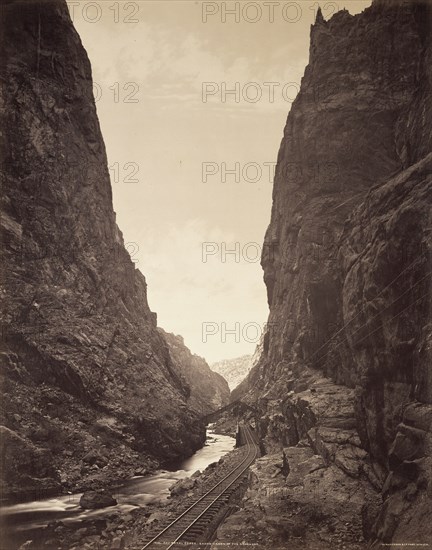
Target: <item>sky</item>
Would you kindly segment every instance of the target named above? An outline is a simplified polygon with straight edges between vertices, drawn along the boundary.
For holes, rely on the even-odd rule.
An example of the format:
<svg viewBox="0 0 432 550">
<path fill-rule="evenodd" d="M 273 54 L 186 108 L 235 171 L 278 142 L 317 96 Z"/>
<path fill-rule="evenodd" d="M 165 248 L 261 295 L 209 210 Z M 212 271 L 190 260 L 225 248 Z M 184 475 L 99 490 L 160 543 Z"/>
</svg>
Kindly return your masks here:
<svg viewBox="0 0 432 550">
<path fill-rule="evenodd" d="M 273 172 L 289 108 L 298 91 L 309 53 L 309 33 L 319 4 L 326 19 L 343 7 L 356 14 L 370 5 L 371 0 L 346 0 L 315 2 L 309 0 L 260 2 L 238 1 L 217 2 L 172 0 L 110 1 L 67 0 L 71 16 L 91 61 L 97 110 L 107 151 L 117 221 L 132 259 L 147 279 L 149 307 L 157 313 L 159 326 L 183 337 L 187 346 L 210 363 L 252 353 L 262 334 L 268 314 L 266 290 L 259 261 L 265 232 L 270 220 Z"/>
</svg>

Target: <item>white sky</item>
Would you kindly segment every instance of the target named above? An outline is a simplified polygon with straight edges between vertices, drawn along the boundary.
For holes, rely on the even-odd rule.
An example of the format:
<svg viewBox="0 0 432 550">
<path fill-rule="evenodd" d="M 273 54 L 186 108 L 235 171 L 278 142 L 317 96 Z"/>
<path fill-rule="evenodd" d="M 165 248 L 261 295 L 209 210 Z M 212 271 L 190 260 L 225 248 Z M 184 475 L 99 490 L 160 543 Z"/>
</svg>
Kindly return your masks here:
<svg viewBox="0 0 432 550">
<path fill-rule="evenodd" d="M 181 334 L 192 351 L 212 362 L 253 352 L 268 313 L 266 291 L 259 262 L 260 248 L 270 219 L 272 184 L 272 173 L 288 112 L 308 60 L 310 28 L 318 3 L 307 0 L 270 2 L 205 2 L 174 0 L 149 0 L 130 2 L 68 0 L 71 14 L 92 64 L 98 113 L 108 155 L 117 221 L 131 255 L 147 279 L 149 305 L 158 315 L 158 324 L 168 331 Z M 320 2 L 325 17 L 344 7 L 355 14 L 371 4 L 370 0 L 343 0 L 335 2 Z M 222 95 L 222 88 L 234 89 L 237 83 L 238 94 Z M 203 86 L 208 90 L 207 101 L 203 101 Z M 235 169 L 237 163 L 238 175 L 222 172 Z M 238 250 L 224 256 L 224 251 Z M 208 252 L 204 263 L 203 250 Z"/>
</svg>

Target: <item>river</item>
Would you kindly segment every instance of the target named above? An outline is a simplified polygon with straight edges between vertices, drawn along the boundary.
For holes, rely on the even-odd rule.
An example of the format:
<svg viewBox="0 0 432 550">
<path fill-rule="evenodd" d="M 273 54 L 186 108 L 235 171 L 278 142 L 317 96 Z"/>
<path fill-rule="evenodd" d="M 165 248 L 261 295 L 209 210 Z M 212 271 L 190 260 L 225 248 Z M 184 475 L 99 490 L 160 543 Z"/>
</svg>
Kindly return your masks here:
<svg viewBox="0 0 432 550">
<path fill-rule="evenodd" d="M 84 510 L 78 505 L 82 493 L 60 496 L 1 507 L 0 512 L 2 519 L 2 536 L 14 546 L 7 550 L 12 550 L 33 536 L 50 522 L 56 520 L 60 520 L 66 524 L 77 524 L 77 530 L 83 520 L 104 518 L 116 512 L 126 513 L 137 507 L 144 507 L 148 504 L 167 499 L 169 495 L 169 487 L 179 480 L 190 476 L 198 470 L 203 470 L 210 464 L 218 460 L 235 447 L 235 439 L 228 436 L 216 434 L 209 428 L 207 432 L 206 444 L 189 458 L 180 463 L 175 470 L 160 470 L 151 475 L 143 476 L 136 476 L 112 488 L 111 492 L 118 502 L 116 506 L 95 510 Z"/>
</svg>

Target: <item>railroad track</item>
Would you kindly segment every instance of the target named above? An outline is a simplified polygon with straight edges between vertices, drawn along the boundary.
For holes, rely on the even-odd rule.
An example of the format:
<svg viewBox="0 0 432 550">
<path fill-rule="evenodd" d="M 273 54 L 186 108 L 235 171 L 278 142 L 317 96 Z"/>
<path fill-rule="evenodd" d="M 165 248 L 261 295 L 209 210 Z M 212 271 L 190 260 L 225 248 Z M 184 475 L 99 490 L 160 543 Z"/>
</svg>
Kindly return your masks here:
<svg viewBox="0 0 432 550">
<path fill-rule="evenodd" d="M 180 549 L 184 550 L 188 548 L 188 543 L 195 543 L 194 548 L 198 548 L 196 543 L 203 542 L 202 538 L 210 523 L 221 511 L 228 501 L 233 492 L 238 488 L 248 469 L 260 453 L 254 434 L 249 426 L 243 426 L 242 429 L 246 439 L 247 451 L 242 460 L 209 490 L 194 502 L 174 520 L 144 545 L 139 550 L 176 550 Z"/>
</svg>

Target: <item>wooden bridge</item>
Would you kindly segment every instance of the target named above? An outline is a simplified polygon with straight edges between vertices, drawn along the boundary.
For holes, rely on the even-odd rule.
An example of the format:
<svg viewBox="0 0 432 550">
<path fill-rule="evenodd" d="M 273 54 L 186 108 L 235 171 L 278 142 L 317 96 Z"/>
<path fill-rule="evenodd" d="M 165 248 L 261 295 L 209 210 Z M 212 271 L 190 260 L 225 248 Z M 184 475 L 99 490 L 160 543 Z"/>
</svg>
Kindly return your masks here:
<svg viewBox="0 0 432 550">
<path fill-rule="evenodd" d="M 201 420 L 206 424 L 207 424 L 216 420 L 225 412 L 233 409 L 235 413 L 238 414 L 245 412 L 250 411 L 256 415 L 258 411 L 257 409 L 246 403 L 240 400 L 236 400 L 221 408 L 208 414 L 201 417 Z"/>
</svg>

